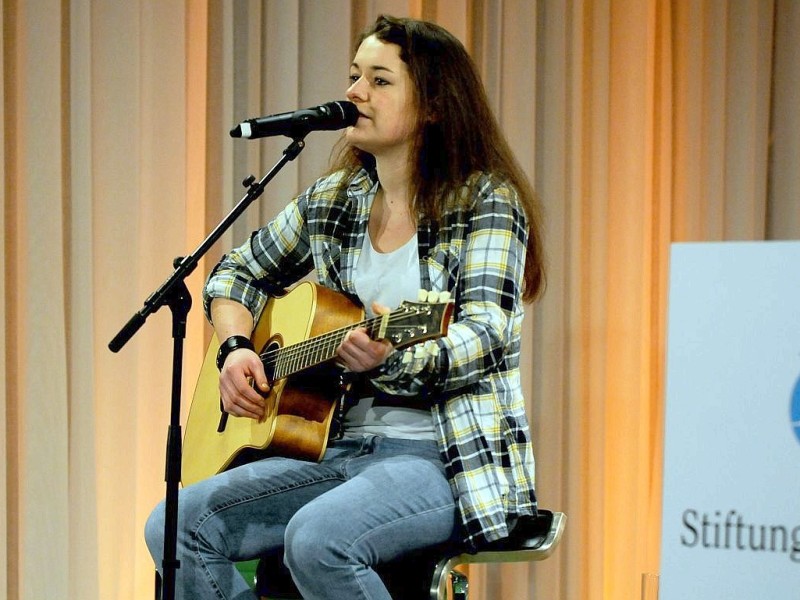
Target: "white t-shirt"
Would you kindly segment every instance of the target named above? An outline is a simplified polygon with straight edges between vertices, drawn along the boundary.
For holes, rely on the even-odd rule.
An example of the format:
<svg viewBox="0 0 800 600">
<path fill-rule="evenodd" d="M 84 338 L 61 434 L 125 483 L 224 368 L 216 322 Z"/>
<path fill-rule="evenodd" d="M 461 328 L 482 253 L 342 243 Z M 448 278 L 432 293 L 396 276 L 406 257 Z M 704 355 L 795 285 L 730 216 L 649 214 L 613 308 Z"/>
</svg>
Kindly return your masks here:
<svg viewBox="0 0 800 600">
<path fill-rule="evenodd" d="M 403 246 L 391 252 L 383 253 L 374 250 L 368 231 L 355 270 L 354 281 L 357 293 L 369 317 L 375 316 L 370 309 L 373 301 L 395 310 L 405 300 L 416 300 L 420 281 L 418 242 L 416 234 Z M 348 410 L 345 416 L 345 436 L 368 433 L 391 437 L 409 439 L 435 439 L 431 411 L 402 406 L 402 397 L 391 406 L 376 405 L 373 397 L 364 397 Z"/>
</svg>

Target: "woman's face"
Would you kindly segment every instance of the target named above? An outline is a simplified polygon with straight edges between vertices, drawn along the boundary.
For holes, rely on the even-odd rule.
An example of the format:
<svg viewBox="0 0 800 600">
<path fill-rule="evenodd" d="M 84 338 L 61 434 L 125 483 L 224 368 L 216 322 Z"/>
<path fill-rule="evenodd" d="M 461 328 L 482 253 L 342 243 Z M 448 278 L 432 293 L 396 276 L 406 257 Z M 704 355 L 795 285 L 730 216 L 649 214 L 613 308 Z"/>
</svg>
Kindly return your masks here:
<svg viewBox="0 0 800 600">
<path fill-rule="evenodd" d="M 350 68 L 350 86 L 347 91 L 346 98 L 356 105 L 361 115 L 355 125 L 347 129 L 346 136 L 350 143 L 361 150 L 372 154 L 378 159 L 403 153 L 406 159 L 414 133 L 417 112 L 413 84 L 406 63 L 400 58 L 398 45 L 381 42 L 374 36 L 369 36 L 360 44 Z"/>
</svg>

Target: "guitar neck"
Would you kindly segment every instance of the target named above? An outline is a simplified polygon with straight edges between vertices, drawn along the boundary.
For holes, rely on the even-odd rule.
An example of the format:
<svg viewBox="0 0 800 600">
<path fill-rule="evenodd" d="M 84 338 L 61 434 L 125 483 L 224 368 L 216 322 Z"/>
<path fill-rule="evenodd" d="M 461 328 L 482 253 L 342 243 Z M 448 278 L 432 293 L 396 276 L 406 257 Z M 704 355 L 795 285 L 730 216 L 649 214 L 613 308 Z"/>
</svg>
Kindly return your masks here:
<svg viewBox="0 0 800 600">
<path fill-rule="evenodd" d="M 261 360 L 274 380 L 282 379 L 335 358 L 337 349 L 349 332 L 359 328 L 364 328 L 371 339 L 378 340 L 388 339 L 396 349 L 404 348 L 415 343 L 440 337 L 446 334 L 448 324 L 453 308 L 453 302 L 414 302 L 404 301 L 399 308 L 390 313 L 376 316 L 285 347 L 270 347 L 261 354 Z"/>
<path fill-rule="evenodd" d="M 261 359 L 276 380 L 285 378 L 309 368 L 326 362 L 335 358 L 337 349 L 349 332 L 359 328 L 365 328 L 372 339 L 380 339 L 379 334 L 381 327 L 382 317 L 374 317 L 285 347 L 269 350 L 261 355 Z"/>
</svg>

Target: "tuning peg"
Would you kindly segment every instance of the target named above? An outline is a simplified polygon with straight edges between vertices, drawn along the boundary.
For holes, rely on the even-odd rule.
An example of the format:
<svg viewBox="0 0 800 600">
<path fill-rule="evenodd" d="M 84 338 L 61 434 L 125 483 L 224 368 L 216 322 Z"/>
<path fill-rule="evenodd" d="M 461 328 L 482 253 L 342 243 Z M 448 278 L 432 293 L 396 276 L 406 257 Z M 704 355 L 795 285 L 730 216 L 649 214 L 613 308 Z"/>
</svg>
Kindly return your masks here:
<svg viewBox="0 0 800 600">
<path fill-rule="evenodd" d="M 413 358 L 413 354 L 411 350 L 406 350 L 403 354 L 402 363 L 404 364 L 408 364 L 412 362 Z"/>
<path fill-rule="evenodd" d="M 428 293 L 427 298 L 427 302 L 433 304 L 438 302 L 439 300 L 439 292 L 433 290 Z"/>
<path fill-rule="evenodd" d="M 428 356 L 432 358 L 437 356 L 440 352 L 440 348 L 435 341 L 431 341 L 427 343 L 425 349 Z"/>
<path fill-rule="evenodd" d="M 450 299 L 451 295 L 449 291 L 443 291 L 439 293 L 439 302 L 444 303 L 448 302 Z"/>
<path fill-rule="evenodd" d="M 425 302 L 427 298 L 428 292 L 424 289 L 419 289 L 417 298 L 418 302 Z"/>
</svg>

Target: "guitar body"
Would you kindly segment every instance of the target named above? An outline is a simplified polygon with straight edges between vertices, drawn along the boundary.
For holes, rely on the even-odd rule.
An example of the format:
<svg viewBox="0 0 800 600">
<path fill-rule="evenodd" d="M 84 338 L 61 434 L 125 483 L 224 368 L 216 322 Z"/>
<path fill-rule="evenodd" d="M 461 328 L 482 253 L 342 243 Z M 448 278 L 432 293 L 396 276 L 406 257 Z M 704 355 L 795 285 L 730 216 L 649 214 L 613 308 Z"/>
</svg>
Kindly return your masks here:
<svg viewBox="0 0 800 600">
<path fill-rule="evenodd" d="M 321 364 L 273 381 L 271 372 L 266 373 L 273 387 L 266 398 L 267 411 L 262 421 L 242 417 L 226 416 L 223 431 L 218 431 L 222 417 L 218 386 L 219 374 L 215 363 L 220 341 L 214 336 L 205 357 L 188 417 L 184 439 L 182 481 L 185 486 L 261 456 L 278 455 L 319 461 L 325 451 L 339 391 L 336 369 L 327 364 Z M 284 296 L 270 298 L 256 325 L 252 338 L 256 350 L 261 354 L 268 348 L 284 348 L 353 324 L 363 318 L 363 310 L 351 302 L 346 296 L 310 282 L 303 282 Z"/>
</svg>

